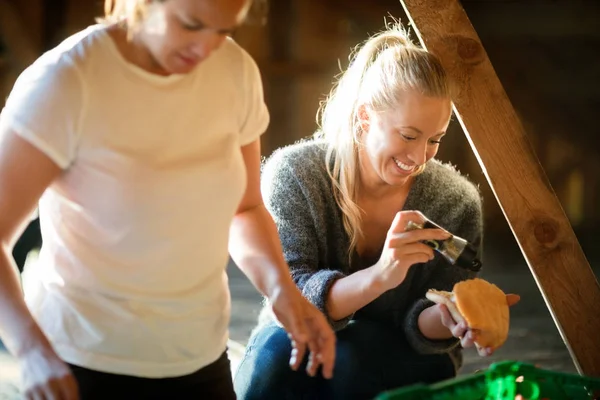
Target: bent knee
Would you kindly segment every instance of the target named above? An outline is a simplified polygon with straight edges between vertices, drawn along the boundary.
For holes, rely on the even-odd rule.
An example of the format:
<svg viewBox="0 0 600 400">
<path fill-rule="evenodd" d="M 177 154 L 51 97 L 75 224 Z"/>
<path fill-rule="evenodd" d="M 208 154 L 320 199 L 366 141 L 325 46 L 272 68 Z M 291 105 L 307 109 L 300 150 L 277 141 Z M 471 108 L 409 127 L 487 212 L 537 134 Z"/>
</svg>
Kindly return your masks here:
<svg viewBox="0 0 600 400">
<path fill-rule="evenodd" d="M 234 378 L 234 389 L 239 399 L 243 400 L 279 398 L 276 395 L 287 387 L 295 372 L 288 366 L 291 352 L 291 344 L 286 332 L 282 329 L 277 327 L 267 327 L 259 331 L 251 341 L 251 345 L 247 348 Z"/>
</svg>

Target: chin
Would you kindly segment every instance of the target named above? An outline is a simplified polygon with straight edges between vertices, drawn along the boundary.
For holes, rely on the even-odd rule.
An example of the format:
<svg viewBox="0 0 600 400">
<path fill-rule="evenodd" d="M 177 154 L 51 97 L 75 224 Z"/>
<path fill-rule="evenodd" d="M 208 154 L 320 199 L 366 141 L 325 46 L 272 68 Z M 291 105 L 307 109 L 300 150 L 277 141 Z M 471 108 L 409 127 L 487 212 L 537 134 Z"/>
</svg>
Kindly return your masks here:
<svg viewBox="0 0 600 400">
<path fill-rule="evenodd" d="M 174 74 L 180 75 L 190 73 L 197 65 L 192 65 L 181 63 L 176 60 L 168 59 L 164 59 L 159 61 L 155 60 L 156 69 L 158 74 L 166 76 Z"/>
<path fill-rule="evenodd" d="M 411 176 L 386 175 L 388 176 L 384 176 L 382 180 L 388 185 L 391 186 L 402 186 L 406 184 Z"/>
</svg>

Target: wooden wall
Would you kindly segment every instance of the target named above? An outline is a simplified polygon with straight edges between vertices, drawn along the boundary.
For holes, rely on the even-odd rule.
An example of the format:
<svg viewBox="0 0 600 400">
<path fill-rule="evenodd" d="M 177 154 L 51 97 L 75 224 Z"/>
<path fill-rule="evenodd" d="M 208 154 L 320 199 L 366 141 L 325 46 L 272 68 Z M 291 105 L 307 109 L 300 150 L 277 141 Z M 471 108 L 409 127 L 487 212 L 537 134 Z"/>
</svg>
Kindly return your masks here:
<svg viewBox="0 0 600 400">
<path fill-rule="evenodd" d="M 575 229 L 587 232 L 598 232 L 600 224 L 600 130 L 596 115 L 600 100 L 600 30 L 596 23 L 600 18 L 600 2 L 593 0 L 463 0 L 464 5 L 513 104 L 521 116 L 541 162 Z M 263 74 L 266 98 L 271 111 L 272 123 L 264 139 L 264 154 L 268 155 L 274 149 L 312 134 L 315 128 L 315 116 L 319 103 L 330 89 L 335 75 L 347 65 L 350 48 L 383 26 L 386 14 L 407 21 L 398 0 L 271 0 L 267 25 L 246 25 L 234 38 L 256 58 Z M 101 13 L 101 0 L 0 0 L 0 96 L 2 101 L 32 52 L 37 53 L 90 23 Z M 441 149 L 438 158 L 453 162 L 481 186 L 486 202 L 487 229 L 506 229 L 506 224 L 477 162 L 458 125 L 454 124 Z M 7 18 L 9 8 L 18 18 Z M 16 37 L 10 27 L 21 31 Z M 513 175 L 520 171 L 506 171 Z"/>
</svg>

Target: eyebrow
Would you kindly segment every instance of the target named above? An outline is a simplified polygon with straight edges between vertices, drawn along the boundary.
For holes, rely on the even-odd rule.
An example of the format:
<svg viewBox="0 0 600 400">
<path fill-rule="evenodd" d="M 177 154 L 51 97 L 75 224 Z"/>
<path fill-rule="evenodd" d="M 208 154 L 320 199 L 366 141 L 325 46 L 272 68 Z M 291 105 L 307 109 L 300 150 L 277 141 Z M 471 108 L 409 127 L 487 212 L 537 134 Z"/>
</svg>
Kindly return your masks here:
<svg viewBox="0 0 600 400">
<path fill-rule="evenodd" d="M 197 25 L 203 29 L 212 29 L 206 24 L 200 20 L 192 16 L 188 15 L 186 15 L 186 20 L 187 18 L 191 24 Z M 238 28 L 237 24 L 234 27 L 230 28 L 225 28 L 217 29 L 218 34 L 231 34 L 235 32 Z"/>
<path fill-rule="evenodd" d="M 413 131 L 418 134 L 422 135 L 423 133 L 421 130 L 413 126 L 402 126 L 399 128 L 404 129 L 408 129 Z M 440 132 L 439 132 L 433 136 L 439 136 L 444 135 L 447 133 L 444 131 Z"/>
</svg>

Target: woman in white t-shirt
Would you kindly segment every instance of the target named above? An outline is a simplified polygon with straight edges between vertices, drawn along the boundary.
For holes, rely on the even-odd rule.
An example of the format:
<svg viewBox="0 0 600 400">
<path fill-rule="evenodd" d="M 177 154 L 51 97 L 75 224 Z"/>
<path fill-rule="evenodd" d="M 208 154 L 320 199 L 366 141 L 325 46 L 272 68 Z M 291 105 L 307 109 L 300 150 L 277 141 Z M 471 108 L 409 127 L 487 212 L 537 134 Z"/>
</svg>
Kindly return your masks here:
<svg viewBox="0 0 600 400">
<path fill-rule="evenodd" d="M 73 35 L 43 55 L 20 75 L 0 116 L 0 237 L 3 245 L 0 260 L 0 335 L 9 350 L 20 361 L 25 398 L 45 399 L 164 398 L 234 398 L 226 349 L 230 308 L 226 269 L 229 255 L 269 301 L 278 320 L 289 333 L 294 347 L 289 365 L 296 370 L 309 352 L 308 374 L 332 377 L 335 336 L 321 313 L 302 296 L 289 276 L 274 223 L 264 206 L 259 187 L 260 137 L 268 125 L 269 115 L 264 102 L 260 75 L 253 59 L 228 36 L 245 18 L 251 0 L 168 0 L 162 1 L 120 0 L 107 2 L 108 19 Z M 10 260 L 10 249 L 38 203 L 43 241 L 39 257 L 24 279 L 24 299 Z"/>
</svg>

